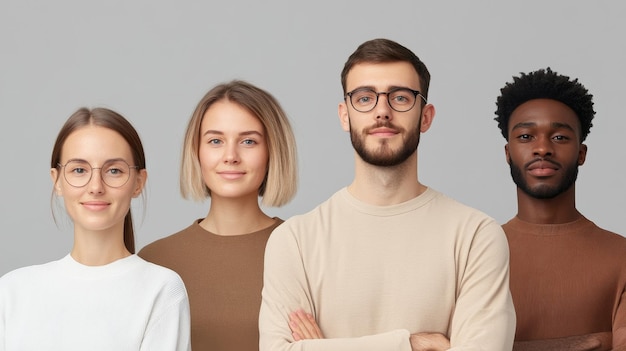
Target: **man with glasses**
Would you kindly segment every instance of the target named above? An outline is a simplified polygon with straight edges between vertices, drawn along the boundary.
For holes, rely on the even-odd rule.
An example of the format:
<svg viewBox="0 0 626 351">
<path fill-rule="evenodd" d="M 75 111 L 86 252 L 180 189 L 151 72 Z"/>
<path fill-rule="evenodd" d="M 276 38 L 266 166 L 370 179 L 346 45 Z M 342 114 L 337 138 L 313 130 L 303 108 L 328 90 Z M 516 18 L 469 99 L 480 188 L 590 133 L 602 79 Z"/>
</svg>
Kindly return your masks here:
<svg viewBox="0 0 626 351">
<path fill-rule="evenodd" d="M 511 291 L 518 316 L 514 350 L 561 350 L 574 351 L 597 350 L 626 350 L 626 239 L 620 235 L 602 229 L 583 216 L 576 208 L 575 187 L 579 166 L 584 165 L 588 147 L 583 143 L 590 131 L 595 113 L 591 95 L 582 84 L 547 68 L 528 73 L 523 73 L 504 86 L 497 100 L 496 120 L 503 136 L 506 140 L 505 153 L 512 177 L 517 189 L 517 215 L 503 226 L 510 246 Z"/>
<path fill-rule="evenodd" d="M 267 244 L 260 321 L 260 351 L 296 350 L 331 351 L 354 350 L 446 350 L 450 348 L 495 351 L 511 350 L 515 324 L 515 315 L 509 291 L 507 242 L 500 225 L 483 213 L 463 205 L 420 183 L 417 174 L 417 149 L 421 134 L 429 129 L 435 114 L 434 106 L 427 101 L 430 76 L 426 67 L 412 51 L 397 43 L 383 38 L 362 43 L 346 62 L 341 77 L 345 100 L 339 104 L 339 117 L 343 129 L 350 134 L 355 153 L 355 176 L 353 182 L 309 213 L 293 217 L 274 230 Z"/>
</svg>

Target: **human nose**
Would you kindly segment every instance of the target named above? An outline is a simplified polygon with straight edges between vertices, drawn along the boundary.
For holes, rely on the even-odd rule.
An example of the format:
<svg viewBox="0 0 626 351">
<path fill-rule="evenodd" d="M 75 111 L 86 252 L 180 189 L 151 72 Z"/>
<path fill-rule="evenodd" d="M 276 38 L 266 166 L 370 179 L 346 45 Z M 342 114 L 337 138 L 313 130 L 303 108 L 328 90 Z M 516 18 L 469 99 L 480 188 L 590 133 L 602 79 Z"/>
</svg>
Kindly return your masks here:
<svg viewBox="0 0 626 351">
<path fill-rule="evenodd" d="M 231 144 L 224 149 L 224 163 L 231 164 L 235 164 L 239 162 L 239 159 L 237 150 L 236 145 Z"/>
<path fill-rule="evenodd" d="M 101 168 L 92 168 L 91 177 L 89 180 L 88 185 L 90 194 L 91 193 L 103 193 L 104 191 L 105 186 L 104 181 L 102 175 Z M 96 171 L 97 169 L 98 171 L 99 175 L 95 175 Z"/>
<path fill-rule="evenodd" d="M 542 137 L 537 139 L 534 146 L 534 150 L 533 150 L 535 155 L 541 157 L 551 156 L 553 153 L 553 146 L 551 141 L 550 138 L 544 137 Z"/>
<path fill-rule="evenodd" d="M 375 107 L 375 119 L 382 119 L 391 120 L 392 118 L 391 106 L 389 100 L 389 96 L 387 92 L 381 92 L 377 94 L 377 103 Z M 381 101 L 383 94 L 385 101 Z"/>
</svg>

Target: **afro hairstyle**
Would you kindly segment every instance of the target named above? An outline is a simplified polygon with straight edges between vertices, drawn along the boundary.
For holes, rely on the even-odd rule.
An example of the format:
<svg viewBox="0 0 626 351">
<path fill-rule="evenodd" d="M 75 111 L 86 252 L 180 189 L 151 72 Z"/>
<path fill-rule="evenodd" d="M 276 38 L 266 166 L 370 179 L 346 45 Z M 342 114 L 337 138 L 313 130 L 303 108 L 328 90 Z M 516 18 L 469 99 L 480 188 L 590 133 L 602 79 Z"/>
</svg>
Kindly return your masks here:
<svg viewBox="0 0 626 351">
<path fill-rule="evenodd" d="M 509 82 L 500 90 L 501 94 L 497 99 L 496 103 L 497 109 L 494 113 L 497 115 L 496 120 L 503 136 L 508 142 L 508 125 L 511 114 L 520 105 L 530 100 L 537 99 L 552 99 L 563 103 L 575 112 L 580 122 L 581 128 L 581 143 L 585 140 L 590 131 L 595 113 L 593 107 L 592 96 L 584 86 L 575 79 L 571 80 L 568 76 L 558 74 L 548 67 L 544 69 L 540 69 L 529 73 L 520 73 L 520 77 L 513 77 L 513 82 Z"/>
</svg>

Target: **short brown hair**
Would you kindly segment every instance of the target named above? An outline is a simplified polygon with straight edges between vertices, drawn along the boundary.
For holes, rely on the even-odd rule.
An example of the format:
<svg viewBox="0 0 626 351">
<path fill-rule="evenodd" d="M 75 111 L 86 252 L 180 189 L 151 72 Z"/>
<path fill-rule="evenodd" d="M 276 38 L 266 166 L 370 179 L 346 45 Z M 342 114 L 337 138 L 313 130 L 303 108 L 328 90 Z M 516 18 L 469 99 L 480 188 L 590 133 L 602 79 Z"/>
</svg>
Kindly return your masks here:
<svg viewBox="0 0 626 351">
<path fill-rule="evenodd" d="M 344 96 L 346 92 L 346 81 L 349 71 L 356 65 L 362 63 L 378 63 L 401 62 L 408 62 L 414 67 L 420 81 L 420 92 L 427 101 L 430 79 L 430 73 L 425 65 L 412 51 L 396 42 L 388 39 L 379 38 L 367 41 L 361 44 L 351 55 L 346 62 L 341 74 L 341 82 Z"/>
</svg>

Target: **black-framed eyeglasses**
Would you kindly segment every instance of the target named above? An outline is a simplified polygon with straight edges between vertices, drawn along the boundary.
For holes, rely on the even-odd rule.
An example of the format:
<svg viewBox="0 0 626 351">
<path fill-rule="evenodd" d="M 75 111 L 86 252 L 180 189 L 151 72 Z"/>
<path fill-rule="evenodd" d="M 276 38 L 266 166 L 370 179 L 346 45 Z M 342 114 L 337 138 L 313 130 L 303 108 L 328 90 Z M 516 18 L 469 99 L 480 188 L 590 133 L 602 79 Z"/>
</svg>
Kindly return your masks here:
<svg viewBox="0 0 626 351">
<path fill-rule="evenodd" d="M 350 102 L 354 109 L 360 112 L 368 112 L 374 109 L 378 102 L 379 96 L 383 94 L 387 95 L 387 102 L 392 109 L 398 112 L 405 112 L 411 110 L 415 105 L 418 95 L 426 104 L 427 100 L 419 91 L 406 88 L 396 88 L 392 89 L 387 92 L 377 92 L 369 88 L 359 88 L 345 94 L 350 99 Z"/>
<path fill-rule="evenodd" d="M 126 184 L 130 178 L 130 169 L 139 169 L 139 166 L 131 166 L 125 161 L 121 159 L 107 160 L 101 167 L 93 168 L 87 161 L 81 160 L 70 160 L 64 165 L 58 163 L 58 166 L 63 168 L 63 175 L 68 184 L 78 188 L 86 186 L 92 178 L 94 171 L 100 169 L 101 178 L 106 185 L 112 188 L 119 188 Z"/>
</svg>

